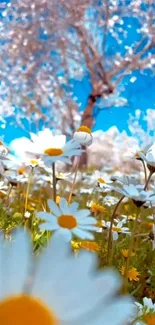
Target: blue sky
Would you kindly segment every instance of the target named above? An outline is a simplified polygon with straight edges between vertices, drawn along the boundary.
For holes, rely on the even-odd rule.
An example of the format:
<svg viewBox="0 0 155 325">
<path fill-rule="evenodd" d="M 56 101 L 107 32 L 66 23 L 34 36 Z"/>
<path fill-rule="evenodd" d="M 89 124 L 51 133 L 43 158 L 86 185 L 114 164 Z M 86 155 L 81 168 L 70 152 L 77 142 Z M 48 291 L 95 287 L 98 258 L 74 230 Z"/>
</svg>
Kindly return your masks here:
<svg viewBox="0 0 155 325">
<path fill-rule="evenodd" d="M 141 109 L 144 113 L 147 108 L 155 109 L 155 77 L 149 75 L 149 73 L 145 75 L 140 75 L 138 72 L 133 74 L 138 78 L 134 83 L 129 83 L 123 95 L 123 96 L 127 98 L 128 104 L 124 107 L 113 107 L 100 110 L 100 111 L 97 117 L 96 123 L 94 127 L 94 131 L 99 129 L 103 129 L 105 131 L 113 125 L 117 126 L 120 131 L 126 130 L 129 134 L 127 122 L 130 114 L 134 114 L 135 109 Z M 78 101 L 82 103 L 82 110 L 87 103 L 88 96 L 90 91 L 89 86 L 87 80 L 80 81 L 74 82 L 74 96 L 78 97 Z M 17 128 L 12 124 L 12 120 L 10 118 L 4 131 L 0 127 L 0 136 L 5 135 L 5 141 L 8 142 L 17 137 L 28 136 L 28 133 L 19 127 Z M 144 123 L 142 122 L 143 127 L 145 127 Z M 26 128 L 28 132 L 28 127 L 26 127 Z"/>
</svg>

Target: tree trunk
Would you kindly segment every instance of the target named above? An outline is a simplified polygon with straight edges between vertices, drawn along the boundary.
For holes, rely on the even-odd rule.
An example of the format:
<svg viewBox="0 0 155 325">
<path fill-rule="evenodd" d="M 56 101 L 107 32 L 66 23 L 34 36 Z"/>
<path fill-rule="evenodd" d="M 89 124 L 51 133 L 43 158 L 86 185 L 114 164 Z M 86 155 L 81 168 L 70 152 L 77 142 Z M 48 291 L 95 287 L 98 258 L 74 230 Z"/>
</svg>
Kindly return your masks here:
<svg viewBox="0 0 155 325">
<path fill-rule="evenodd" d="M 88 103 L 87 106 L 84 111 L 81 123 L 81 125 L 85 125 L 89 127 L 91 130 L 92 128 L 94 123 L 93 118 L 93 109 L 96 102 L 96 96 L 94 96 L 91 94 L 88 99 Z"/>
<path fill-rule="evenodd" d="M 87 106 L 84 111 L 81 123 L 81 125 L 87 125 L 91 130 L 94 124 L 93 115 L 93 111 L 97 98 L 93 95 L 91 93 L 88 99 L 88 103 Z M 79 167 L 81 168 L 85 168 L 87 167 L 88 159 L 87 155 L 87 151 L 85 151 L 81 156 Z"/>
</svg>

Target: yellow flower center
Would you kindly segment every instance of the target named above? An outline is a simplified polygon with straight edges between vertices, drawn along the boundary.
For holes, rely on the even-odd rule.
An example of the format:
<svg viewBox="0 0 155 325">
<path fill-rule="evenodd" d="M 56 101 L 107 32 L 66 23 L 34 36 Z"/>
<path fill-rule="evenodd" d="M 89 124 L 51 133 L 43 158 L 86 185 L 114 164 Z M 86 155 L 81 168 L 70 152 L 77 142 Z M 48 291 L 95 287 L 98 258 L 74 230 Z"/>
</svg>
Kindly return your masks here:
<svg viewBox="0 0 155 325">
<path fill-rule="evenodd" d="M 77 225 L 77 221 L 75 217 L 71 215 L 60 215 L 58 218 L 58 222 L 59 226 L 63 228 L 72 229 L 76 227 Z"/>
<path fill-rule="evenodd" d="M 118 232 L 122 232 L 122 229 L 118 227 L 115 227 L 115 225 L 112 229 L 113 231 Z"/>
<path fill-rule="evenodd" d="M 8 299 L 3 300 L 5 301 L 0 302 L 0 324 L 5 325 L 26 325 L 30 324 L 39 325 L 58 325 L 60 324 L 53 313 L 40 301 L 26 295 L 23 295 L 19 296 L 13 296 Z"/>
<path fill-rule="evenodd" d="M 0 140 L 0 145 L 4 146 L 3 145 L 3 142 L 1 141 Z"/>
<path fill-rule="evenodd" d="M 21 168 L 18 169 L 18 173 L 19 175 L 23 175 L 25 173 L 25 169 L 21 167 Z"/>
<path fill-rule="evenodd" d="M 147 325 L 155 325 L 155 314 L 151 314 L 153 315 L 144 315 L 143 317 L 144 322 L 145 321 Z"/>
<path fill-rule="evenodd" d="M 138 151 L 137 153 L 136 151 L 135 156 L 136 158 L 140 158 Z"/>
<path fill-rule="evenodd" d="M 63 153 L 62 149 L 56 148 L 47 148 L 46 150 L 45 148 L 44 154 L 48 155 L 49 156 L 61 156 Z"/>
<path fill-rule="evenodd" d="M 139 153 L 137 151 L 135 154 L 135 158 L 138 158 L 136 159 L 140 158 Z M 145 154 L 145 152 L 143 150 L 139 151 L 143 154 Z"/>
<path fill-rule="evenodd" d="M 90 128 L 84 125 L 80 126 L 77 130 L 77 132 L 85 132 L 89 134 L 91 134 L 91 132 Z"/>
<path fill-rule="evenodd" d="M 102 178 L 98 178 L 97 181 L 100 183 L 105 184 L 105 182 Z"/>
<path fill-rule="evenodd" d="M 32 165 L 36 165 L 34 166 L 38 165 L 38 161 L 33 159 L 31 161 L 30 159 L 30 164 Z"/>
</svg>

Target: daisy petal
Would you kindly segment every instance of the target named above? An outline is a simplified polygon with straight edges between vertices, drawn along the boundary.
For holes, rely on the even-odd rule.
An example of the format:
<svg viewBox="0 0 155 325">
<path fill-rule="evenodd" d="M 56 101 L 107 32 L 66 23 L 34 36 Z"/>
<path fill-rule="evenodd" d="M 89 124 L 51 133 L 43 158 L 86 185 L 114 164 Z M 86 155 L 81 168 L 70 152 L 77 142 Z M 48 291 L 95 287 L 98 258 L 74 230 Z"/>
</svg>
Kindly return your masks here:
<svg viewBox="0 0 155 325">
<path fill-rule="evenodd" d="M 90 215 L 90 211 L 87 209 L 82 209 L 78 211 L 77 211 L 75 215 L 76 218 L 81 218 L 79 219 L 85 218 Z"/>
<path fill-rule="evenodd" d="M 70 211 L 73 216 L 77 211 L 79 204 L 75 202 L 74 202 L 72 203 L 71 203 L 69 207 L 70 207 Z"/>
<path fill-rule="evenodd" d="M 61 212 L 58 206 L 53 200 L 49 199 L 48 201 L 48 205 L 50 209 L 57 217 L 61 215 Z"/>
<path fill-rule="evenodd" d="M 91 231 L 97 231 L 98 229 L 99 228 L 92 225 L 79 225 L 78 228 L 79 229 Z"/>
<path fill-rule="evenodd" d="M 72 230 L 73 234 L 78 237 L 82 239 L 86 239 L 93 240 L 94 238 L 93 234 L 92 234 L 89 232 L 85 230 L 82 230 L 78 228 L 76 228 Z"/>
<path fill-rule="evenodd" d="M 80 219 L 79 217 L 79 225 L 93 225 L 94 223 L 94 226 L 97 222 L 95 218 L 91 217 L 87 217 L 83 219 Z"/>
<path fill-rule="evenodd" d="M 20 230 L 16 231 L 14 238 L 11 242 L 7 241 L 1 245 L 0 250 L 0 259 L 1 263 L 0 268 L 0 297 L 3 297 L 3 299 L 10 295 L 20 294 L 23 290 L 24 284 L 27 278 L 29 272 L 30 266 L 30 262 L 29 257 L 31 253 L 30 241 L 27 233 L 20 229 Z"/>
<path fill-rule="evenodd" d="M 38 217 L 43 220 L 45 220 L 51 222 L 52 219 L 56 219 L 57 218 L 53 215 L 49 213 L 45 212 L 39 212 L 37 213 L 37 217 Z"/>
<path fill-rule="evenodd" d="M 67 215 L 71 214 L 70 211 L 70 209 L 67 202 L 65 198 L 61 198 L 60 201 L 60 205 L 59 203 L 60 207 L 62 213 L 61 214 Z"/>
<path fill-rule="evenodd" d="M 70 230 L 68 229 L 63 228 L 59 228 L 54 235 L 54 236 L 57 235 L 62 236 L 65 240 L 69 242 L 69 240 L 70 242 L 72 238 L 72 234 Z"/>
<path fill-rule="evenodd" d="M 40 230 L 47 230 L 51 231 L 59 229 L 59 227 L 57 223 L 58 222 L 52 222 L 54 223 L 50 222 L 45 222 L 47 223 L 44 223 L 39 226 Z"/>
<path fill-rule="evenodd" d="M 126 324 L 130 318 L 134 316 L 135 312 L 132 301 L 130 298 L 126 297 L 122 298 L 118 299 L 120 300 L 114 301 L 112 304 L 109 300 L 109 305 L 107 301 L 107 306 L 104 308 L 102 305 L 93 314 L 91 313 L 85 317 L 85 320 L 83 320 L 83 325 L 87 325 L 89 320 L 89 325 L 116 325 L 121 325 Z M 79 324 L 75 322 L 74 325 L 75 325 Z M 90 321 L 89 318 L 89 316 L 90 317 Z"/>
</svg>

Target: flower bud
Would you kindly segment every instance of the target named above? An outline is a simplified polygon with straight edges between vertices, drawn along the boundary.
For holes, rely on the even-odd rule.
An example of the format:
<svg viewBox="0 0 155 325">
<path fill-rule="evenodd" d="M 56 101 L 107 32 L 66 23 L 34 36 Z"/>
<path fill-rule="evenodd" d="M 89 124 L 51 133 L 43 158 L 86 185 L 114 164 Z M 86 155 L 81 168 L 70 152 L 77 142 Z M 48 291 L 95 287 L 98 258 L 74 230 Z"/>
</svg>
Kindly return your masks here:
<svg viewBox="0 0 155 325">
<path fill-rule="evenodd" d="M 91 131 L 88 127 L 83 125 L 84 126 L 79 127 L 76 132 L 75 132 L 73 136 L 74 140 L 80 143 L 81 145 L 86 146 L 90 146 L 92 143 L 93 139 Z"/>
</svg>

